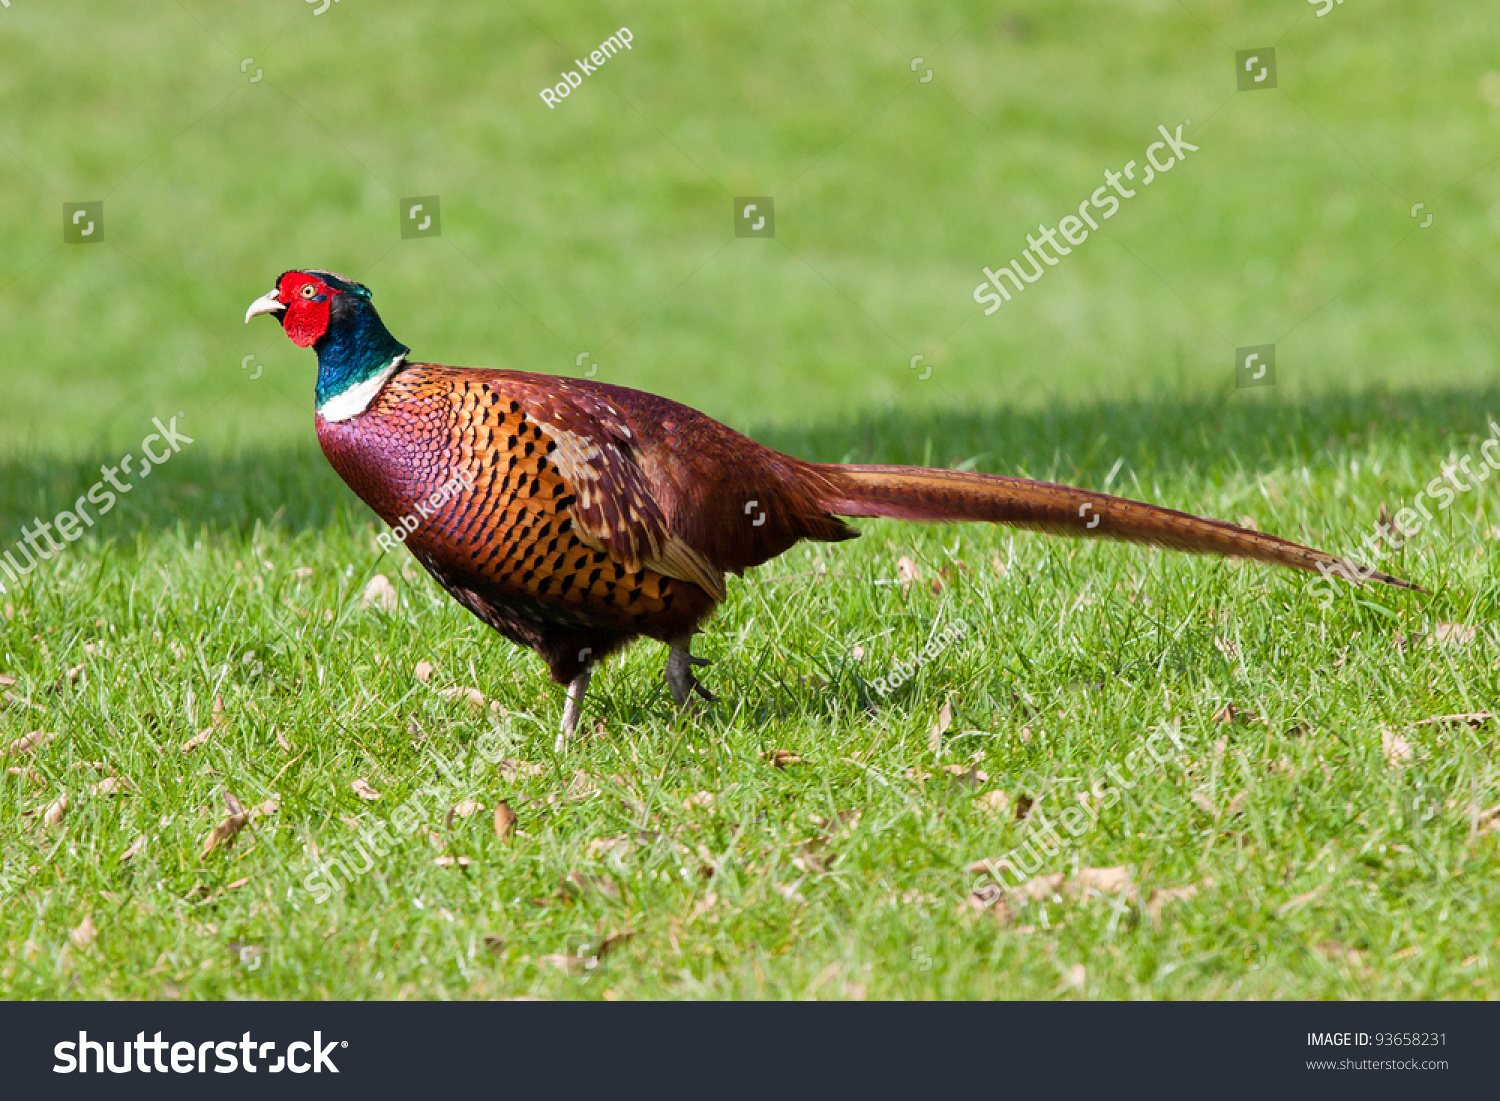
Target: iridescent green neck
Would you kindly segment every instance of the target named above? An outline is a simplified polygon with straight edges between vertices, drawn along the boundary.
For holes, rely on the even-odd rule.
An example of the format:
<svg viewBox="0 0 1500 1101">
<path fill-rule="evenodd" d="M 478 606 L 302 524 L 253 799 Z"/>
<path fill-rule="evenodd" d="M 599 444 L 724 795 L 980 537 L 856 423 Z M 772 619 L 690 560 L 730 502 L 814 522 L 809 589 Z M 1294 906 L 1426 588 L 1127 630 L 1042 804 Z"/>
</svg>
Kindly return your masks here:
<svg viewBox="0 0 1500 1101">
<path fill-rule="evenodd" d="M 383 323 L 363 287 L 353 285 L 333 297 L 328 330 L 314 345 L 318 358 L 316 404 L 321 409 L 338 396 L 369 382 L 392 364 L 396 358 L 411 350 L 392 336 Z"/>
</svg>

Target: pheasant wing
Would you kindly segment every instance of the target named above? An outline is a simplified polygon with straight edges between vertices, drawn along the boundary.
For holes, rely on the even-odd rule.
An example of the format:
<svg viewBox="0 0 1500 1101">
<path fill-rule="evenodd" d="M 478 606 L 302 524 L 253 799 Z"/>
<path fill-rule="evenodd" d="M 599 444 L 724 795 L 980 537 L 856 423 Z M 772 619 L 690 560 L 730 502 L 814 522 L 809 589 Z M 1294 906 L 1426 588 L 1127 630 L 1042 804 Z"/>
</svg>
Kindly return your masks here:
<svg viewBox="0 0 1500 1101">
<path fill-rule="evenodd" d="M 726 599 L 724 572 L 672 530 L 652 492 L 650 481 L 637 459 L 635 434 L 616 408 L 604 398 L 575 387 L 533 396 L 526 413 L 541 423 L 555 446 L 552 458 L 576 498 L 571 510 L 580 539 L 594 549 L 605 551 L 632 571 L 644 567 L 666 576 L 697 584 L 718 601 Z"/>
</svg>

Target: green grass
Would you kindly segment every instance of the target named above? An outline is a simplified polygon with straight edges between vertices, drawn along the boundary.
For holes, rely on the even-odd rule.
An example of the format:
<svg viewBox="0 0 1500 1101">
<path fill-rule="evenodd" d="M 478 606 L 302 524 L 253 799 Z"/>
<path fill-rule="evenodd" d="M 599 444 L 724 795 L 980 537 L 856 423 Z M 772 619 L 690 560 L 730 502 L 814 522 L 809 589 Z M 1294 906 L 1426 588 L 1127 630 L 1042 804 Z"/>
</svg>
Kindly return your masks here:
<svg viewBox="0 0 1500 1101">
<path fill-rule="evenodd" d="M 720 703 L 687 720 L 674 714 L 651 642 L 610 661 L 593 682 L 583 737 L 553 753 L 562 700 L 534 658 L 490 634 L 400 556 L 379 554 L 374 517 L 339 483 L 311 440 L 311 356 L 240 315 L 285 267 L 316 263 L 370 282 L 392 331 L 430 359 L 571 373 L 587 349 L 607 380 L 683 399 L 783 450 L 821 460 L 957 463 L 1102 487 L 1343 551 L 1484 439 L 1500 412 L 1494 312 L 1500 245 L 1496 28 L 1449 5 L 1368 1 L 1318 19 L 1301 3 L 988 5 L 537 5 L 422 10 L 395 4 L 177 5 L 149 14 L 19 0 L 0 13 L 0 380 L 0 552 L 34 516 L 53 517 L 172 413 L 195 442 L 133 489 L 86 537 L 0 598 L 1 734 L 58 733 L 0 780 L 0 987 L 11 997 L 1487 997 L 1496 992 L 1499 836 L 1478 814 L 1500 802 L 1494 725 L 1413 725 L 1427 716 L 1494 709 L 1500 654 L 1495 588 L 1500 479 L 1463 494 L 1388 565 L 1431 593 L 1362 592 L 1322 608 L 1299 574 L 988 529 L 867 523 L 857 543 L 799 548 L 741 581 L 698 645 Z M 1124 207 L 1106 231 L 992 318 L 968 298 L 982 265 L 1000 262 L 1185 116 L 1201 152 Z M 1007 856 L 1164 728 L 1181 743 L 1042 861 L 1040 875 L 1125 866 L 1131 892 L 1058 891 L 982 912 L 989 876 L 966 867 Z M 372 868 L 323 902 L 304 886 L 318 856 L 351 858 L 361 833 L 434 784 L 442 795 Z M 553 112 L 535 94 L 563 64 L 624 22 L 636 43 Z M 106 198 L 104 245 L 59 246 L 59 203 Z M 1280 89 L 1234 94 L 1234 49 L 1276 43 Z M 958 619 L 970 630 L 888 698 L 872 685 Z M 1232 389 L 1236 345 L 1278 343 L 1275 390 Z M 441 193 L 444 237 L 401 241 L 397 199 Z M 734 239 L 731 198 L 774 195 L 777 240 Z M 279 807 L 204 858 L 225 795 Z M 360 600 L 376 572 L 395 583 L 394 612 Z M 628 931 L 594 967 L 560 961 Z M 520 816 L 509 841 L 490 828 L 501 798 Z M 477 711 L 442 689 L 471 687 L 497 706 Z M 131 781 L 124 795 L 90 791 L 109 772 Z M 521 771 L 483 760 L 499 737 Z M 935 750 L 929 733 L 945 703 L 954 719 Z M 1218 723 L 1227 704 L 1263 721 Z M 1158 908 L 1152 891 L 1197 889 Z M 903 555 L 922 578 L 894 584 Z M 1393 764 L 1381 732 L 1411 749 Z M 487 809 L 446 820 L 463 798 Z"/>
</svg>

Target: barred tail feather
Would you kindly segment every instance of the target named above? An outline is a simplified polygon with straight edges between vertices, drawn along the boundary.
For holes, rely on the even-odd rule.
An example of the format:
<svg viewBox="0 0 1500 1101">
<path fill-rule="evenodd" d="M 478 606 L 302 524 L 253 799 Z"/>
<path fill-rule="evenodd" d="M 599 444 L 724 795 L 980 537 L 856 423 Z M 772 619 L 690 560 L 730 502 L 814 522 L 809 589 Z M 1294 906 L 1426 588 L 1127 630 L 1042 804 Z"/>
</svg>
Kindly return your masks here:
<svg viewBox="0 0 1500 1101">
<path fill-rule="evenodd" d="M 1297 569 L 1376 581 L 1396 587 L 1421 591 L 1419 586 L 1380 571 L 1370 571 L 1334 555 L 1236 525 L 1070 486 L 991 474 L 901 466 L 849 465 L 820 467 L 830 489 L 822 504 L 832 514 L 845 517 L 879 517 L 928 522 L 985 521 L 1067 536 L 1107 538 L 1159 546 L 1186 552 L 1235 556 Z"/>
</svg>

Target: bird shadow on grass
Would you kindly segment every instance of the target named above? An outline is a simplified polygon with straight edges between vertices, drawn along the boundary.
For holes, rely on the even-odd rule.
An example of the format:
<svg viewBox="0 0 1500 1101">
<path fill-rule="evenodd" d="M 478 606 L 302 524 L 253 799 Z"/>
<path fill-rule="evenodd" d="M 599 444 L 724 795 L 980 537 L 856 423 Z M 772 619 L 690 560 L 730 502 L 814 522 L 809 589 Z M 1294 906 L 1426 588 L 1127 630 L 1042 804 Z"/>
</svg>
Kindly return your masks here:
<svg viewBox="0 0 1500 1101">
<path fill-rule="evenodd" d="M 802 457 L 827 462 L 925 464 L 950 467 L 966 462 L 979 470 L 1098 485 L 1121 458 L 1142 477 L 1175 478 L 1191 473 L 1211 479 L 1292 464 L 1313 466 L 1340 461 L 1341 453 L 1380 441 L 1413 444 L 1420 450 L 1445 450 L 1472 435 L 1489 435 L 1488 420 L 1500 414 L 1500 385 L 1490 387 L 1384 390 L 1284 398 L 1273 391 L 1237 391 L 1190 400 L 1143 399 L 1074 404 L 1037 409 L 950 410 L 913 412 L 899 409 L 881 410 L 836 424 L 777 428 L 756 435 L 763 443 Z"/>
<path fill-rule="evenodd" d="M 1135 399 L 1018 410 L 1009 408 L 915 411 L 885 407 L 827 423 L 749 429 L 756 440 L 801 458 L 831 462 L 969 465 L 976 469 L 1099 486 L 1122 458 L 1142 483 L 1191 475 L 1214 480 L 1292 464 L 1316 467 L 1339 461 L 1340 453 L 1380 441 L 1443 454 L 1489 432 L 1490 416 L 1500 417 L 1500 386 L 1369 391 L 1285 398 L 1266 390 L 1189 400 Z M 258 525 L 285 532 L 316 531 L 338 524 L 378 522 L 328 466 L 312 437 L 285 448 L 216 452 L 207 432 L 132 488 L 89 534 L 117 540 L 182 525 L 195 532 L 247 535 Z M 102 453 L 78 458 L 15 454 L 0 458 L 0 550 L 20 537 L 20 526 L 70 508 L 100 479 L 100 465 L 119 463 L 121 455 Z M 1130 484 L 1116 481 L 1113 491 L 1131 494 Z"/>
</svg>

